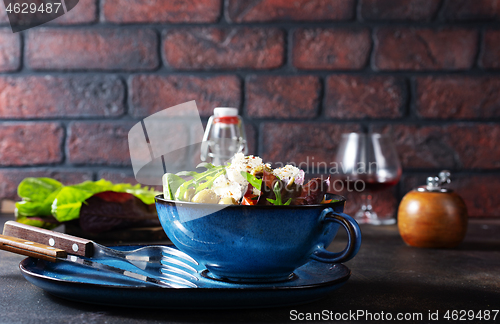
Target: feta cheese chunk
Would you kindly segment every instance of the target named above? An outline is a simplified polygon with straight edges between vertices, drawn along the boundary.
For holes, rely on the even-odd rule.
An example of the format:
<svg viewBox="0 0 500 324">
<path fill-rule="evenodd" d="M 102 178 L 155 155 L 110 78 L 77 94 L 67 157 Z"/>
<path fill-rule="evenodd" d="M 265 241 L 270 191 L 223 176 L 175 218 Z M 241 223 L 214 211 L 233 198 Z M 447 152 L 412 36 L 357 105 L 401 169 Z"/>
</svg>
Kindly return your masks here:
<svg viewBox="0 0 500 324">
<path fill-rule="evenodd" d="M 252 174 L 252 171 L 256 168 L 263 165 L 262 159 L 260 157 L 256 157 L 251 155 L 245 157 L 243 153 L 236 153 L 231 161 L 231 165 L 227 169 L 228 179 L 235 181 L 246 186 L 248 183 L 245 178 L 241 174 L 241 170 Z"/>
<path fill-rule="evenodd" d="M 237 201 L 241 199 L 247 190 L 249 184 L 245 177 L 241 175 L 242 171 L 253 174 L 253 171 L 264 166 L 261 157 L 251 156 L 246 156 L 242 153 L 236 153 L 232 159 L 230 165 L 226 169 L 226 174 L 222 175 L 215 179 L 212 188 L 221 200 L 229 196 Z M 258 189 L 254 188 L 254 192 L 261 193 Z"/>
<path fill-rule="evenodd" d="M 232 198 L 238 201 L 241 199 L 244 193 L 242 189 L 240 184 L 234 181 L 230 180 L 224 175 L 221 175 L 215 179 L 213 184 L 212 189 L 219 197 L 221 199 L 228 197 Z"/>
<path fill-rule="evenodd" d="M 304 180 L 304 171 L 294 166 L 290 165 L 286 165 L 285 167 L 279 168 L 273 170 L 273 174 L 281 180 L 286 181 L 284 182 L 289 183 L 293 180 L 296 184 L 302 185 Z"/>
</svg>

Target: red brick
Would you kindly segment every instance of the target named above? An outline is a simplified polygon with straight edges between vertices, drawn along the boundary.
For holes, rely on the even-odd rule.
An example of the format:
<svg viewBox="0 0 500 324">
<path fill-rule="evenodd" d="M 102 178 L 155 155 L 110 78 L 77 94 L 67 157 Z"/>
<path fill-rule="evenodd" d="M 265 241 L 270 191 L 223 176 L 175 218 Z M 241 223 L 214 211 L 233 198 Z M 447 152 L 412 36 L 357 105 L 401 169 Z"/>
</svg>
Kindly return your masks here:
<svg viewBox="0 0 500 324">
<path fill-rule="evenodd" d="M 97 7 L 96 0 L 80 0 L 77 6 L 65 14 L 47 23 L 47 24 L 52 25 L 67 25 L 78 24 L 91 23 L 96 22 L 97 18 Z M 5 6 L 1 5 L 0 8 L 0 23 L 9 23 L 7 12 L 5 10 Z M 63 10 L 62 7 L 58 10 Z"/>
<path fill-rule="evenodd" d="M 249 28 L 233 28 L 229 29 L 211 28 L 189 28 L 167 31 L 164 37 L 163 49 L 164 57 L 168 65 L 176 69 L 191 70 L 226 69 L 270 69 L 280 67 L 284 62 L 284 32 L 274 28 L 263 29 Z"/>
<path fill-rule="evenodd" d="M 349 30 L 345 29 L 298 29 L 293 36 L 293 65 L 300 69 L 311 69 L 330 70 L 337 69 L 341 70 L 356 69 L 360 69 L 364 67 L 368 59 L 371 46 L 370 32 L 366 29 L 354 29 Z"/>
<path fill-rule="evenodd" d="M 124 4 L 123 0 L 104 0 L 102 7 L 104 19 L 107 21 L 119 23 L 207 23 L 216 22 L 220 16 L 221 6 L 221 0 L 197 0 L 183 1 L 167 0 L 157 1 L 129 0 Z"/>
<path fill-rule="evenodd" d="M 500 117 L 500 78 L 494 77 L 422 77 L 417 79 L 417 111 L 419 115 L 425 118 L 438 118 L 442 119 L 457 118 L 491 118 Z"/>
<path fill-rule="evenodd" d="M 122 81 L 116 77 L 102 76 L 77 76 L 71 77 L 49 76 L 38 76 L 16 77 L 5 76 L 0 78 L 0 118 L 40 118 L 65 117 L 112 116 L 122 115 L 125 111 L 124 103 L 125 91 Z"/>
<path fill-rule="evenodd" d="M 167 172 L 174 173 L 186 170 L 193 170 L 200 162 L 193 164 L 193 155 L 199 154 L 199 151 L 194 153 L 200 146 L 203 135 L 203 129 L 200 127 L 193 127 L 193 125 L 188 122 L 176 121 L 172 120 L 172 121 L 162 123 L 163 128 L 162 133 L 163 140 L 161 144 L 164 153 L 163 158 Z M 151 127 L 147 129 L 149 138 L 152 138 L 152 132 Z M 161 172 L 158 179 L 160 179 L 164 172 Z"/>
<path fill-rule="evenodd" d="M 445 20 L 452 21 L 465 21 L 498 19 L 500 16 L 500 6 L 496 0 L 476 0 L 472 1 L 468 0 L 445 0 L 442 11 L 442 16 Z"/>
<path fill-rule="evenodd" d="M 318 173 L 317 169 L 321 167 L 329 167 L 333 159 L 341 138 L 341 134 L 360 130 L 359 125 L 355 124 L 311 123 L 302 123 L 298 122 L 290 123 L 262 123 L 260 130 L 263 146 L 260 150 L 261 156 L 266 162 L 293 163 L 311 173 Z"/>
<path fill-rule="evenodd" d="M 389 0 L 361 0 L 360 5 L 360 14 L 364 20 L 389 20 L 412 21 L 429 21 L 433 18 L 437 11 L 439 6 L 440 0 L 401 0 L 397 1 Z"/>
<path fill-rule="evenodd" d="M 0 145 L 0 166 L 25 166 L 32 165 L 51 164 L 61 162 L 63 158 L 62 147 L 62 140 L 64 131 L 60 124 L 44 122 L 37 123 L 33 122 L 27 122 L 25 123 L 6 123 L 0 124 L 0 138 L 2 139 Z"/>
<path fill-rule="evenodd" d="M 297 0 L 293 1 L 287 0 L 240 1 L 238 0 L 229 0 L 226 4 L 226 16 L 229 21 L 238 23 L 245 22 L 291 21 L 322 21 L 331 20 L 335 21 L 352 19 L 355 11 L 355 2 L 351 0 L 326 1 L 322 0 Z"/>
<path fill-rule="evenodd" d="M 0 31 L 0 72 L 5 72 L 18 70 L 20 66 L 21 48 L 21 43 L 19 34 L 13 34 L 11 28 L 2 28 Z"/>
<path fill-rule="evenodd" d="M 118 165 L 126 166 L 131 165 L 129 150 L 128 135 L 129 130 L 134 126 L 135 122 L 121 122 L 76 122 L 71 125 L 66 145 L 69 153 L 69 162 L 76 164 L 113 165 Z M 169 143 L 184 143 L 187 147 L 189 136 L 189 129 L 184 125 L 177 122 L 173 122 L 169 125 L 164 125 L 168 133 L 164 142 L 166 151 L 168 151 Z M 166 155 L 165 160 L 169 163 L 174 163 L 179 164 L 185 161 L 186 157 L 177 152 L 173 152 L 176 154 Z M 182 154 L 186 154 L 183 150 Z"/>
<path fill-rule="evenodd" d="M 327 78 L 325 100 L 325 113 L 328 117 L 341 119 L 348 118 L 396 118 L 401 116 L 401 109 L 405 102 L 406 87 L 403 80 L 393 77 L 378 76 L 372 77 L 363 77 L 343 75 L 332 75 Z"/>
<path fill-rule="evenodd" d="M 124 70 L 128 71 L 141 70 L 151 70 L 156 68 L 160 62 L 157 53 L 157 35 L 152 29 L 122 29 L 110 28 L 88 29 L 69 29 L 37 28 L 28 31 L 26 57 L 27 63 L 32 69 L 43 70 L 59 69 L 66 70 Z"/>
<path fill-rule="evenodd" d="M 500 125 L 488 124 L 455 124 L 457 125 L 433 126 L 394 125 L 392 134 L 401 161 L 404 168 L 439 168 L 462 169 L 498 169 L 500 165 L 500 151 L 498 147 L 498 138 L 500 138 Z"/>
<path fill-rule="evenodd" d="M 381 28 L 376 33 L 374 61 L 375 68 L 381 70 L 460 70 L 467 69 L 473 66 L 476 52 L 478 34 L 475 30 L 457 29 L 444 29 L 440 30 L 424 29 L 407 29 Z"/>
<path fill-rule="evenodd" d="M 4 169 L 0 171 L 0 183 L 3 183 L 0 187 L 0 200 L 3 199 L 19 200 L 17 193 L 17 188 L 19 184 L 24 178 L 31 177 L 47 177 L 55 179 L 59 181 L 65 185 L 69 185 L 84 182 L 82 181 L 92 180 L 92 172 L 81 171 L 72 169 L 63 171 L 50 169 L 32 169 L 28 170 L 24 169 Z"/>
<path fill-rule="evenodd" d="M 293 118 L 311 118 L 317 115 L 321 85 L 319 79 L 313 76 L 254 76 L 246 78 L 246 103 L 247 114 L 251 117 Z"/>
<path fill-rule="evenodd" d="M 130 165 L 130 158 L 128 146 L 128 133 L 130 129 L 134 124 L 133 122 L 76 122 L 71 124 L 66 144 L 69 155 L 69 162 L 76 164 L 97 164 L 120 165 Z"/>
<path fill-rule="evenodd" d="M 500 176 L 496 174 L 473 175 L 455 174 L 452 173 L 452 182 L 445 187 L 452 189 L 464 199 L 470 217 L 500 217 L 500 203 L 495 194 L 500 191 Z M 436 176 L 437 174 L 428 173 L 428 175 L 416 176 L 406 176 L 403 182 L 405 193 L 419 186 L 425 185 L 427 176 Z"/>
<path fill-rule="evenodd" d="M 201 116 L 211 116 L 215 107 L 239 107 L 241 99 L 241 81 L 235 76 L 198 77 L 190 76 L 175 76 L 139 75 L 131 78 L 130 81 L 132 109 L 131 114 L 137 117 L 145 117 L 169 107 L 196 99 L 197 107 Z"/>
<path fill-rule="evenodd" d="M 258 155 L 256 144 L 257 132 L 253 124 L 246 123 L 245 125 L 246 141 L 247 139 L 248 154 L 253 155 Z"/>
<path fill-rule="evenodd" d="M 73 24 L 77 24 L 92 23 L 97 21 L 97 5 L 96 0 L 79 0 L 78 4 L 72 9 L 62 16 L 59 17 L 48 23 L 50 24 L 69 25 Z"/>
<path fill-rule="evenodd" d="M 486 30 L 483 39 L 483 49 L 482 54 L 480 59 L 480 63 L 481 67 L 489 69 L 500 69 L 500 30 Z"/>
</svg>

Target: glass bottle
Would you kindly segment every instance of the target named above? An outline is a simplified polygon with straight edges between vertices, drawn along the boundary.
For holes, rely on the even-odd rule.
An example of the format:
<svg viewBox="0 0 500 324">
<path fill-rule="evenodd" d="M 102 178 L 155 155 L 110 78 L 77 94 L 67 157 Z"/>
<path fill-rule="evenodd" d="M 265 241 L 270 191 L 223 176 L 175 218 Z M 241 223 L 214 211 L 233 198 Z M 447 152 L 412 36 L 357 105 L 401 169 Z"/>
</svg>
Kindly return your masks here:
<svg viewBox="0 0 500 324">
<path fill-rule="evenodd" d="M 209 118 L 201 147 L 201 160 L 209 162 L 215 165 L 220 165 L 232 158 L 234 154 L 241 152 L 246 155 L 248 152 L 245 132 L 243 122 L 236 108 L 219 107 L 214 109 L 214 115 Z"/>
</svg>

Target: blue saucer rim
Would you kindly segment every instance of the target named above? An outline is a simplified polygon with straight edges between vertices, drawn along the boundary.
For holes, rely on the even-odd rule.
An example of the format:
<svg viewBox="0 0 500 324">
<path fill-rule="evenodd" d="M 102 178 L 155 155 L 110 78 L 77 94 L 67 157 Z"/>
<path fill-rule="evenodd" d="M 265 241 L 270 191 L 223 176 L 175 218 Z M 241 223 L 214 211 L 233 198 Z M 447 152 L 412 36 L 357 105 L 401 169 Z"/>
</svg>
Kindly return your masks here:
<svg viewBox="0 0 500 324">
<path fill-rule="evenodd" d="M 346 274 L 340 277 L 324 282 L 299 286 L 273 286 L 277 282 L 259 283 L 259 287 L 251 286 L 257 283 L 230 283 L 235 285 L 235 287 L 222 287 L 174 288 L 168 288 L 132 285 L 128 286 L 87 283 L 60 279 L 35 273 L 30 271 L 26 268 L 30 260 L 39 260 L 35 258 L 29 257 L 22 260 L 19 264 L 19 268 L 23 276 L 35 277 L 48 282 L 57 282 L 65 285 L 79 287 L 81 286 L 108 289 L 144 290 L 159 291 L 173 291 L 183 291 L 195 289 L 197 290 L 222 291 L 248 290 L 265 291 L 308 289 L 313 289 L 332 286 L 344 283 L 351 277 L 351 270 L 346 266 L 342 264 L 331 264 L 345 268 L 343 270 L 348 272 Z M 286 282 L 278 282 L 281 284 Z M 311 262 L 317 262 L 312 260 Z"/>
<path fill-rule="evenodd" d="M 106 275 L 100 280 L 88 282 L 81 278 L 78 268 L 72 270 L 64 265 L 60 273 L 57 265 L 34 258 L 27 258 L 18 263 L 21 273 L 27 281 L 51 295 L 63 299 L 90 304 L 147 309 L 245 309 L 277 307 L 282 307 L 313 302 L 322 299 L 345 284 L 351 276 L 351 271 L 347 266 L 337 263 L 324 263 L 312 260 L 296 270 L 297 277 L 293 280 L 283 282 L 263 283 L 229 283 L 225 282 L 207 285 L 196 288 L 173 288 L 151 287 L 142 285 L 140 281 L 130 280 L 120 284 L 108 280 Z M 115 246 L 115 248 L 134 249 L 137 245 Z M 203 267 L 199 266 L 197 269 L 198 275 Z M 66 274 L 70 276 L 60 277 L 58 274 Z M 207 301 L 207 296 L 213 296 Z"/>
</svg>

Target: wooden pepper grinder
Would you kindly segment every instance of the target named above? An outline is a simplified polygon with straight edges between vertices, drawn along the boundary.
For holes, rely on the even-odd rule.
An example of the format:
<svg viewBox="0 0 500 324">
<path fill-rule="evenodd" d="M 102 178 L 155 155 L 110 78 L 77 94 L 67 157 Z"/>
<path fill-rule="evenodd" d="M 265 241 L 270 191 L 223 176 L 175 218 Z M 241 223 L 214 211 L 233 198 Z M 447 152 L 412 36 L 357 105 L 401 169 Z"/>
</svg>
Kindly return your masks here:
<svg viewBox="0 0 500 324">
<path fill-rule="evenodd" d="M 428 177 L 426 186 L 419 187 L 411 191 L 404 196 L 400 204 L 398 211 L 398 225 L 399 231 L 405 243 L 411 246 L 427 248 L 452 248 L 457 246 L 464 239 L 467 228 L 468 218 L 466 206 L 462 198 L 450 189 L 442 188 L 442 185 L 450 183 L 450 172 L 445 170 L 439 173 L 439 177 Z"/>
</svg>

